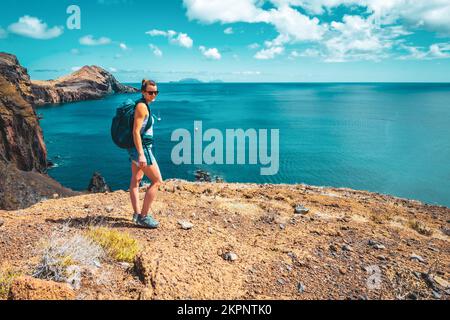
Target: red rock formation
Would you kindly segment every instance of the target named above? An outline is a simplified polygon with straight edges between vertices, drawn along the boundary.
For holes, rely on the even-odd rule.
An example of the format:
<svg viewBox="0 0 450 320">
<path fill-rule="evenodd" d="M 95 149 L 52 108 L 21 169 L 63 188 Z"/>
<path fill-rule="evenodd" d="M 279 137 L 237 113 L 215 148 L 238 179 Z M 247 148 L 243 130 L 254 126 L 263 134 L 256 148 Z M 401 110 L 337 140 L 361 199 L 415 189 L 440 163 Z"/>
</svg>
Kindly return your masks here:
<svg viewBox="0 0 450 320">
<path fill-rule="evenodd" d="M 8 299 L 13 300 L 75 300 L 75 293 L 68 285 L 51 281 L 47 281 L 33 278 L 28 276 L 23 276 L 14 280 L 11 286 Z"/>
<path fill-rule="evenodd" d="M 51 197 L 55 194 L 66 196 L 78 194 L 69 189 L 65 188 L 45 174 L 47 169 L 47 153 L 41 128 L 32 104 L 33 98 L 30 79 L 26 69 L 21 66 L 15 56 L 0 52 L 0 209 L 12 209 L 23 208 L 38 202 L 42 199 Z"/>
<path fill-rule="evenodd" d="M 46 171 L 47 164 L 46 159 L 47 154 L 41 128 L 38 121 L 35 111 L 31 103 L 33 99 L 31 91 L 31 85 L 27 70 L 20 66 L 16 57 L 8 54 L 0 53 L 0 149 L 1 161 L 8 162 L 14 164 L 18 169 L 26 171 L 35 170 L 42 173 Z"/>
<path fill-rule="evenodd" d="M 138 89 L 120 84 L 113 75 L 101 68 L 96 66 L 84 66 L 83 68 L 69 75 L 54 80 L 44 81 L 31 81 L 31 85 L 35 105 L 39 106 L 41 105 L 63 103 L 86 100 L 99 99 L 109 94 L 116 93 L 131 93 L 138 92 Z"/>
</svg>

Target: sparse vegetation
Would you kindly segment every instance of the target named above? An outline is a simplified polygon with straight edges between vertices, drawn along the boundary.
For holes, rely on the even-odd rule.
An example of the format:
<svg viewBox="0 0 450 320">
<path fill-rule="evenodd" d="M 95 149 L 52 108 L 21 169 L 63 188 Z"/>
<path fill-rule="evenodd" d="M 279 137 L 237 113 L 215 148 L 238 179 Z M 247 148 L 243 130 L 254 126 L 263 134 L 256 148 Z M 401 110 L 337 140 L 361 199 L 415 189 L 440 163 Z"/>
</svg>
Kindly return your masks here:
<svg viewBox="0 0 450 320">
<path fill-rule="evenodd" d="M 104 248 L 106 252 L 108 252 L 111 257 L 118 261 L 125 262 L 133 262 L 139 250 L 138 242 L 127 233 L 111 229 L 104 227 L 92 227 L 87 231 L 87 236 Z"/>
<path fill-rule="evenodd" d="M 40 254 L 41 258 L 39 263 L 35 268 L 33 276 L 37 278 L 62 282 L 67 282 L 77 288 L 80 278 L 81 269 L 85 267 L 94 267 L 100 265 L 100 260 L 104 255 L 103 249 L 92 240 L 80 234 L 69 235 L 65 227 L 64 230 L 54 233 L 50 238 L 42 247 Z"/>
<path fill-rule="evenodd" d="M 9 291 L 11 284 L 15 278 L 21 275 L 21 273 L 14 270 L 15 269 L 9 268 L 5 268 L 4 270 L 0 269 L 0 300 L 4 300 L 7 299 Z"/>
<path fill-rule="evenodd" d="M 412 229 L 416 231 L 420 234 L 427 236 L 431 236 L 432 234 L 432 230 L 423 223 L 419 221 L 415 220 L 411 220 L 410 222 L 409 220 L 409 225 Z"/>
<path fill-rule="evenodd" d="M 374 208 L 373 210 L 372 208 L 372 212 L 370 215 L 370 219 L 374 222 L 378 224 L 382 224 L 392 220 L 392 216 L 388 213 L 378 208 Z"/>
</svg>

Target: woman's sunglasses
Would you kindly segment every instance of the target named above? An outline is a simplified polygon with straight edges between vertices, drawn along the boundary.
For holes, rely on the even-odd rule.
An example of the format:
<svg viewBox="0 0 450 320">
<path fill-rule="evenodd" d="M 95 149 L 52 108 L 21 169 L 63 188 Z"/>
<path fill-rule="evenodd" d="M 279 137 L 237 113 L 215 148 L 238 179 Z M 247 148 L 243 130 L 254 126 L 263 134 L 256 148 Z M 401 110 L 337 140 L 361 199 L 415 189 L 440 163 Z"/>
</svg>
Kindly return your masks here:
<svg viewBox="0 0 450 320">
<path fill-rule="evenodd" d="M 158 95 L 159 93 L 159 91 L 144 91 L 148 94 L 153 95 Z"/>
</svg>

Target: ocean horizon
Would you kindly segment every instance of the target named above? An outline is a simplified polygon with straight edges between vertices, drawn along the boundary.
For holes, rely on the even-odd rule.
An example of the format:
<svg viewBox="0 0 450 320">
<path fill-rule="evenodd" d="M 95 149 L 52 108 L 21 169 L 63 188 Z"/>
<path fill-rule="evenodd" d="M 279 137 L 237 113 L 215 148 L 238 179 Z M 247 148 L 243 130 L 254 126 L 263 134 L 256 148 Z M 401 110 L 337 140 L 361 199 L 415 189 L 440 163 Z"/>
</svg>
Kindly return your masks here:
<svg viewBox="0 0 450 320">
<path fill-rule="evenodd" d="M 262 82 L 258 83 L 240 82 L 204 83 L 174 83 L 160 82 L 160 95 L 151 107 L 155 115 L 162 119 L 155 124 L 155 153 L 164 179 L 175 178 L 195 181 L 195 171 L 200 169 L 222 178 L 227 182 L 290 184 L 301 183 L 319 186 L 342 187 L 376 192 L 450 207 L 450 140 L 450 129 L 448 125 L 450 118 L 450 83 L 386 82 Z M 50 160 L 56 164 L 49 171 L 49 175 L 73 190 L 86 190 L 93 172 L 99 171 L 113 190 L 129 188 L 130 168 L 127 152 L 116 147 L 110 137 L 111 120 L 119 104 L 128 98 L 137 99 L 140 94 L 106 96 L 104 99 L 41 107 L 36 110 L 43 118 L 41 122 Z M 174 165 L 170 159 L 171 150 L 177 143 L 170 140 L 172 131 L 182 127 L 194 133 L 194 121 L 202 121 L 204 131 L 210 128 L 224 129 L 280 129 L 279 173 L 273 176 L 260 176 L 260 165 Z M 129 83 L 138 88 L 137 83 Z"/>
</svg>

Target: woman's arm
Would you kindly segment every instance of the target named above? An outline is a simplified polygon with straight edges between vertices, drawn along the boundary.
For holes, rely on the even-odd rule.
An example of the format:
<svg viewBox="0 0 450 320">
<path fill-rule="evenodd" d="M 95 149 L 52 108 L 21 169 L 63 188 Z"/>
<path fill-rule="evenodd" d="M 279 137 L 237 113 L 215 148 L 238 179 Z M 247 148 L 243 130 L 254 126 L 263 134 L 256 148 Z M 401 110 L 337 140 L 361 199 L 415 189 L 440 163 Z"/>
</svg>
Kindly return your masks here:
<svg viewBox="0 0 450 320">
<path fill-rule="evenodd" d="M 140 132 L 146 115 L 147 115 L 147 108 L 145 104 L 143 103 L 138 103 L 135 110 L 135 114 L 133 132 L 133 139 L 137 150 L 139 155 L 139 165 L 142 166 L 146 166 L 146 160 L 143 149 L 141 136 Z"/>
</svg>

